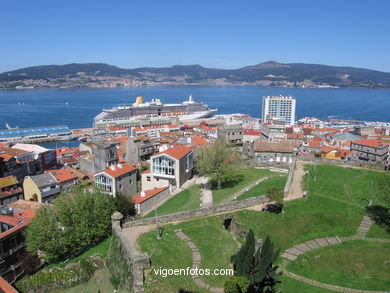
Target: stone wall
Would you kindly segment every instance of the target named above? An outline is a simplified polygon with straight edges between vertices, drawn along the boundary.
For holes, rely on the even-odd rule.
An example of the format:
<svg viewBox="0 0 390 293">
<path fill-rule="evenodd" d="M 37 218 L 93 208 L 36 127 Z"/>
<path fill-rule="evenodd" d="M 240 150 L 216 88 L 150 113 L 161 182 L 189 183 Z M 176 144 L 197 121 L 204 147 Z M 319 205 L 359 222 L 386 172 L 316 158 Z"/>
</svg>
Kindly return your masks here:
<svg viewBox="0 0 390 293">
<path fill-rule="evenodd" d="M 156 209 L 172 197 L 169 191 L 169 190 L 168 186 L 165 190 L 163 190 L 157 194 L 143 202 L 139 204 L 139 211 L 140 216 L 143 216 L 151 212 L 155 209 Z"/>
<path fill-rule="evenodd" d="M 284 196 L 287 197 L 287 195 L 288 195 L 292 180 L 296 164 L 296 162 L 297 158 L 295 157 L 291 166 L 290 167 L 288 176 L 284 190 Z"/>
<path fill-rule="evenodd" d="M 249 232 L 250 231 L 245 229 L 235 220 L 234 216 L 223 216 L 225 217 L 221 217 L 222 223 L 229 232 L 235 237 L 239 237 L 245 239 L 246 239 L 247 236 Z M 262 246 L 262 240 L 258 239 L 255 235 L 255 248 L 256 250 Z M 229 220 L 229 227 L 225 226 L 227 220 L 228 222 Z"/>
<path fill-rule="evenodd" d="M 211 207 L 203 208 L 166 215 L 160 216 L 158 218 L 159 223 L 165 223 L 177 220 L 189 219 L 221 213 L 225 213 L 240 209 L 246 208 L 252 206 L 259 205 L 269 201 L 266 196 L 260 196 L 246 199 L 238 201 L 234 201 L 217 205 Z M 149 218 L 138 220 L 125 222 L 122 226 L 124 228 L 142 225 L 153 224 L 156 222 L 155 218 Z"/>
<path fill-rule="evenodd" d="M 111 245 L 118 245 L 115 247 L 110 247 L 110 252 L 115 249 L 119 250 L 120 257 L 109 254 L 108 259 L 110 271 L 112 278 L 120 276 L 121 285 L 132 292 L 143 292 L 144 276 L 143 269 L 150 267 L 150 257 L 145 253 L 139 253 L 131 244 L 122 231 L 121 223 L 123 216 L 117 212 L 112 215 L 113 240 Z"/>
</svg>

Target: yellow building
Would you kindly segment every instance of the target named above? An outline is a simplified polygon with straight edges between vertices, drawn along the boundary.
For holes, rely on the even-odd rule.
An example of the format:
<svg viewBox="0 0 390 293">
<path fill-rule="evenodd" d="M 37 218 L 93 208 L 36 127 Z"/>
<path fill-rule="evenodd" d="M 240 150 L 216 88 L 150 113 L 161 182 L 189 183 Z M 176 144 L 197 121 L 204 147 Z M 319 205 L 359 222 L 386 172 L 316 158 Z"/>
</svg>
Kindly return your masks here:
<svg viewBox="0 0 390 293">
<path fill-rule="evenodd" d="M 329 159 L 337 160 L 341 160 L 341 152 L 338 150 L 331 147 L 324 147 L 321 151 L 321 157 Z"/>
<path fill-rule="evenodd" d="M 60 194 L 60 185 L 56 178 L 50 173 L 44 173 L 46 174 L 41 174 L 33 176 L 29 176 L 25 177 L 23 185 L 25 200 L 29 200 L 36 201 L 40 203 L 47 203 L 52 201 L 56 196 Z"/>
</svg>

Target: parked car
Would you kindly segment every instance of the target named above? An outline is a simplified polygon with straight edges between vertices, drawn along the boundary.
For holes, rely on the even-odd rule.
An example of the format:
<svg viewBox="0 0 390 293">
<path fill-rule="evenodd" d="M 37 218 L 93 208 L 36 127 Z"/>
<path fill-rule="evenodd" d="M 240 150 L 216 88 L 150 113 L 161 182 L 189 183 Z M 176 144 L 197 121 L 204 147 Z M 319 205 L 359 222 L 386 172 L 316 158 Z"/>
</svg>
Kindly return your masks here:
<svg viewBox="0 0 390 293">
<path fill-rule="evenodd" d="M 283 204 L 278 204 L 268 203 L 268 205 L 267 203 L 263 209 L 264 212 L 269 212 L 278 214 L 282 212 L 283 208 Z"/>
</svg>

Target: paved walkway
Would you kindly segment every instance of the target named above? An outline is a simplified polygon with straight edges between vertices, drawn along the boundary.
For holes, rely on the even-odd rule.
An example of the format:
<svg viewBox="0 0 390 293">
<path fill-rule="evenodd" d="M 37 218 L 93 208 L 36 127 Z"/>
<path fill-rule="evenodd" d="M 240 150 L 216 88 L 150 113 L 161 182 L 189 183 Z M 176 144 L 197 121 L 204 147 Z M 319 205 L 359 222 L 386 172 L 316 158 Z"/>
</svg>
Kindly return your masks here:
<svg viewBox="0 0 390 293">
<path fill-rule="evenodd" d="M 201 192 L 201 207 L 203 207 L 205 208 L 213 206 L 213 201 L 212 192 L 209 187 L 208 178 L 204 177 L 199 177 L 197 181 L 196 182 L 197 184 L 201 184 L 202 187 Z"/>
<path fill-rule="evenodd" d="M 294 172 L 288 195 L 287 196 L 284 200 L 287 201 L 292 200 L 303 197 L 302 183 L 303 177 L 305 174 L 304 166 L 306 162 L 299 160 L 297 160 Z"/>
<path fill-rule="evenodd" d="M 375 222 L 365 215 L 357 230 L 356 234 L 350 237 L 335 237 L 319 238 L 302 243 L 295 246 L 286 250 L 281 256 L 286 260 L 282 263 L 283 273 L 288 276 L 299 281 L 318 287 L 339 292 L 358 293 L 390 293 L 390 291 L 376 291 L 364 290 L 349 288 L 344 287 L 320 282 L 306 278 L 288 271 L 285 268 L 289 260 L 290 261 L 295 261 L 299 255 L 301 255 L 311 250 L 331 245 L 336 245 L 344 241 L 361 240 L 380 242 L 390 242 L 390 239 L 382 239 L 370 238 L 366 237 L 366 235 L 374 223 Z"/>
<path fill-rule="evenodd" d="M 200 268 L 201 260 L 201 256 L 199 250 L 196 245 L 192 242 L 190 238 L 181 231 L 181 229 L 176 229 L 178 230 L 175 230 L 176 235 L 182 240 L 191 248 L 193 261 L 192 269 L 198 269 Z M 193 275 L 192 278 L 195 284 L 200 287 L 204 288 L 212 292 L 217 293 L 222 293 L 225 291 L 221 288 L 211 287 L 211 285 L 207 284 L 202 280 L 199 277 L 199 275 Z"/>
</svg>

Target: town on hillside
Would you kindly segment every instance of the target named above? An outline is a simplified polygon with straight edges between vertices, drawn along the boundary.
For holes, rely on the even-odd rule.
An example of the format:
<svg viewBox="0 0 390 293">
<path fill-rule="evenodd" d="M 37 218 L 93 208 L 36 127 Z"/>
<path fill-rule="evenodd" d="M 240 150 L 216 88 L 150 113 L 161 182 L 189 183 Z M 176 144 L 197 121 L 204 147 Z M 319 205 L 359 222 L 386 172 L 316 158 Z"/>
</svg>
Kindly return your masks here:
<svg viewBox="0 0 390 293">
<path fill-rule="evenodd" d="M 349 288 L 370 290 L 367 286 L 357 287 L 305 271 L 302 260 L 320 265 L 328 255 L 320 250 L 330 245 L 338 245 L 347 249 L 355 238 L 376 248 L 389 240 L 374 242 L 384 231 L 368 235 L 376 218 L 364 213 L 364 207 L 374 204 L 381 206 L 375 180 L 390 169 L 390 123 L 330 119 L 322 121 L 314 117 L 296 118 L 296 108 L 300 106 L 292 96 L 266 96 L 257 106 L 262 118 L 240 113 L 183 120 L 176 115 L 143 116 L 95 121 L 90 129 L 70 129 L 66 126 L 36 127 L 25 129 L 0 130 L 0 217 L 1 221 L 0 246 L 0 292 L 7 292 L 28 292 L 47 292 L 51 290 L 75 286 L 95 276 L 94 271 L 105 271 L 99 267 L 107 267 L 112 277 L 100 277 L 112 281 L 95 288 L 97 292 L 110 292 L 103 288 L 118 288 L 119 292 L 157 292 L 160 281 L 164 292 L 199 292 L 242 292 L 226 290 L 228 277 L 185 277 L 185 281 L 161 277 L 152 272 L 153 268 L 168 266 L 170 262 L 164 263 L 165 254 L 181 256 L 193 268 L 204 268 L 211 265 L 219 251 L 223 260 L 214 260 L 220 267 L 235 268 L 239 260 L 239 249 L 252 235 L 257 249 L 267 246 L 266 234 L 281 251 L 278 257 L 283 261 L 278 270 L 284 271 L 281 286 L 316 286 L 320 283 Z M 114 261 L 108 257 L 101 265 L 98 258 L 91 259 L 93 270 L 85 279 L 80 271 L 76 282 L 49 283 L 39 284 L 32 280 L 38 274 L 52 274 L 72 268 L 70 263 L 83 265 L 83 253 L 98 244 L 86 236 L 73 241 L 80 249 L 70 243 L 57 247 L 54 241 L 44 247 L 38 246 L 47 238 L 38 227 L 47 224 L 47 230 L 72 237 L 82 228 L 77 225 L 78 217 L 68 221 L 62 220 L 84 205 L 76 198 L 95 193 L 104 200 L 111 199 L 102 204 L 92 204 L 89 216 L 94 221 L 107 212 L 100 240 L 106 248 L 102 258 L 119 252 Z M 80 140 L 79 146 L 48 149 L 38 145 L 43 141 L 53 140 L 59 143 L 65 139 Z M 267 222 L 268 211 L 280 225 L 276 227 Z M 337 221 L 328 225 L 328 214 L 332 208 Z M 56 218 L 55 222 L 44 221 L 44 212 Z M 305 234 L 312 225 L 318 225 L 321 231 L 312 232 Z M 130 213 L 117 209 L 128 204 L 133 209 Z M 297 235 L 286 219 L 297 222 Z M 302 212 L 302 217 L 307 216 L 306 225 L 295 215 Z M 126 275 L 118 266 L 131 266 Z M 337 192 L 331 191 L 331 184 L 340 184 Z M 307 214 L 305 209 L 316 211 L 319 217 Z M 204 250 L 208 244 L 214 255 L 210 256 Z M 328 197 L 335 197 L 338 191 L 342 196 L 333 202 Z M 295 239 L 289 239 L 285 234 L 290 230 Z M 318 259 L 312 254 L 311 249 L 318 249 Z M 353 229 L 341 223 L 349 220 Z M 372 289 L 384 290 L 384 283 Z M 67 202 L 72 208 L 74 200 L 74 211 L 67 210 Z M 93 231 L 96 227 L 89 223 L 87 229 Z M 166 251 L 162 251 L 158 243 L 164 243 Z M 335 233 L 332 229 L 338 224 L 341 228 Z M 195 233 L 195 226 L 205 228 Z M 260 286 L 258 282 L 247 285 Z M 33 291 L 25 291 L 30 285 Z M 279 226 L 284 232 L 277 233 Z M 341 208 L 349 212 L 342 213 Z"/>
</svg>

